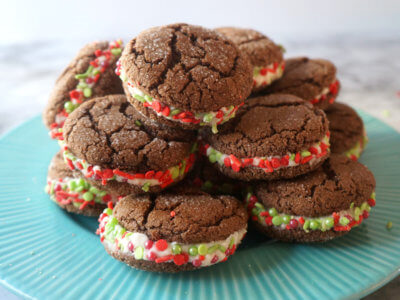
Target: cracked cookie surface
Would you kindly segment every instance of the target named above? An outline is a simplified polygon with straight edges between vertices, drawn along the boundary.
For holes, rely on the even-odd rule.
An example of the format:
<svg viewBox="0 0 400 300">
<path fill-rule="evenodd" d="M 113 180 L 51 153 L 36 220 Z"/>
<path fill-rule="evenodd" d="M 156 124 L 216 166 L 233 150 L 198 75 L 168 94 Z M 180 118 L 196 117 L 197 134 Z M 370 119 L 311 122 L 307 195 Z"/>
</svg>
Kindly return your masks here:
<svg viewBox="0 0 400 300">
<path fill-rule="evenodd" d="M 264 96 L 248 99 L 246 103 L 237 113 L 236 118 L 220 127 L 219 133 L 214 135 L 209 131 L 203 130 L 203 136 L 210 145 L 222 153 L 232 154 L 240 158 L 260 156 L 259 157 L 276 155 L 280 156 L 285 155 L 289 152 L 296 152 L 307 148 L 322 139 L 328 130 L 328 122 L 324 113 L 320 110 L 315 108 L 310 104 L 293 95 L 276 94 L 268 96 Z"/>
<path fill-rule="evenodd" d="M 185 24 L 174 24 L 165 26 L 152 28 L 142 32 L 127 44 L 121 57 L 121 63 L 129 80 L 133 81 L 145 93 L 167 105 L 194 112 L 202 112 L 215 111 L 223 107 L 240 104 L 250 94 L 252 87 L 252 71 L 249 61 L 239 50 L 236 45 L 225 37 L 212 30 L 206 29 L 202 27 Z"/>
<path fill-rule="evenodd" d="M 310 59 L 306 57 L 298 57 L 298 58 L 285 59 L 285 70 L 281 79 L 275 82 L 267 89 L 266 93 L 286 93 L 295 95 L 307 101 L 310 101 L 322 93 L 323 89 L 326 88 L 336 80 L 336 68 L 330 61 L 322 59 Z M 326 103 L 326 101 L 322 101 L 321 105 Z M 329 99 L 329 93 L 327 97 Z"/>
<path fill-rule="evenodd" d="M 125 171 L 144 172 L 151 170 L 162 171 L 179 164 L 183 159 L 189 155 L 192 146 L 196 138 L 196 132 L 173 129 L 145 119 L 128 103 L 124 95 L 111 95 L 105 97 L 93 99 L 84 103 L 71 114 L 65 123 L 63 130 L 64 134 L 64 139 L 70 151 L 79 158 L 84 159 L 89 163 L 104 168 L 114 169 L 118 168 Z"/>
<path fill-rule="evenodd" d="M 198 191 L 191 189 L 187 192 L 181 189 L 177 192 L 166 193 L 156 196 L 129 196 L 119 201 L 114 210 L 114 215 L 123 227 L 132 232 L 138 232 L 146 234 L 152 240 L 164 239 L 170 242 L 174 241 L 182 243 L 204 243 L 221 240 L 225 239 L 233 233 L 247 227 L 247 213 L 242 203 L 235 198 L 230 196 L 214 196 Z M 174 218 L 171 217 L 171 211 L 175 211 Z"/>
<path fill-rule="evenodd" d="M 46 126 L 49 127 L 55 120 L 57 114 L 62 111 L 66 102 L 69 101 L 69 92 L 75 89 L 78 82 L 74 75 L 85 73 L 89 66 L 90 61 L 96 58 L 95 54 L 94 54 L 97 49 L 104 50 L 108 49 L 109 43 L 105 41 L 101 42 L 94 42 L 86 45 L 80 50 L 76 56 L 63 71 L 56 81 L 55 85 L 52 91 L 47 105 L 43 113 L 43 118 Z M 116 65 L 116 59 L 114 59 L 112 65 L 106 68 L 105 72 L 101 74 L 98 81 L 92 89 L 92 98 L 113 94 L 123 94 L 123 89 L 121 81 L 114 72 Z"/>
<path fill-rule="evenodd" d="M 363 202 L 367 201 L 375 188 L 375 180 L 373 174 L 363 165 L 344 156 L 336 154 L 332 154 L 328 160 L 318 169 L 301 177 L 288 180 L 282 180 L 271 182 L 263 182 L 258 184 L 255 188 L 255 193 L 260 202 L 266 207 L 273 207 L 280 212 L 291 215 L 311 217 L 315 217 L 329 215 L 335 212 L 348 209 L 353 202 L 355 206 L 360 206 Z"/>
<path fill-rule="evenodd" d="M 238 28 L 232 27 L 221 27 L 215 29 L 224 35 L 234 42 L 238 47 L 242 51 L 247 54 L 250 61 L 253 67 L 260 66 L 267 66 L 275 62 L 281 62 L 283 59 L 283 54 L 281 48 L 271 40 L 267 37 L 261 33 L 255 30 L 251 29 Z"/>
<path fill-rule="evenodd" d="M 332 153 L 343 153 L 354 147 L 354 145 L 362 139 L 364 135 L 364 125 L 362 120 L 355 110 L 349 106 L 345 104 L 336 102 L 329 107 L 325 112 L 329 121 L 329 127 L 331 134 L 330 140 L 331 144 L 331 149 Z"/>
</svg>

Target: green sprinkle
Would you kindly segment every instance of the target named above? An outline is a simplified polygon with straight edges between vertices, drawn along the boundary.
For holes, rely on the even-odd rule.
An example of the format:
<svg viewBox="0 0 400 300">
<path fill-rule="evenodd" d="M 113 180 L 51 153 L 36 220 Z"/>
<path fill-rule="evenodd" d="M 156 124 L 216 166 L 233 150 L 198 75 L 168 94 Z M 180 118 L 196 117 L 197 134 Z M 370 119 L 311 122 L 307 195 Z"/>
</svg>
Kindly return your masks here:
<svg viewBox="0 0 400 300">
<path fill-rule="evenodd" d="M 224 246 L 220 245 L 219 246 L 219 250 L 223 253 L 227 252 L 226 251 L 226 248 Z"/>
<path fill-rule="evenodd" d="M 217 124 L 212 124 L 212 131 L 214 134 L 218 133 Z"/>
<path fill-rule="evenodd" d="M 325 219 L 324 222 L 325 225 L 327 229 L 329 229 L 333 227 L 334 225 L 334 221 L 332 217 L 329 217 Z"/>
<path fill-rule="evenodd" d="M 210 254 L 211 254 L 218 250 L 219 246 L 217 243 L 216 245 L 214 245 L 208 248 L 208 249 L 207 253 Z"/>
<path fill-rule="evenodd" d="M 175 254 L 180 254 L 182 250 L 181 246 L 178 244 L 174 244 L 172 247 L 172 253 Z"/>
<path fill-rule="evenodd" d="M 78 186 L 83 186 L 84 188 L 85 184 L 85 180 L 82 178 L 80 178 L 77 183 Z"/>
<path fill-rule="evenodd" d="M 137 121 L 136 119 L 135 124 L 140 127 L 141 125 L 142 127 L 142 123 L 138 120 Z"/>
<path fill-rule="evenodd" d="M 186 168 L 186 162 L 185 159 L 182 163 L 182 166 L 180 170 L 179 171 L 179 175 L 182 176 L 184 175 L 184 172 Z"/>
<path fill-rule="evenodd" d="M 170 112 L 170 116 L 172 116 L 176 115 L 180 113 L 180 110 L 179 109 L 175 109 Z"/>
<path fill-rule="evenodd" d="M 283 222 L 283 218 L 280 216 L 274 216 L 272 219 L 272 223 L 276 226 L 280 226 Z"/>
<path fill-rule="evenodd" d="M 111 217 L 109 221 L 110 222 L 106 223 L 112 227 L 116 227 L 114 226 L 118 224 L 118 220 L 114 217 L 113 217 L 112 218 Z"/>
<path fill-rule="evenodd" d="M 172 179 L 176 179 L 179 175 L 179 167 L 174 167 L 170 169 L 170 171 Z"/>
<path fill-rule="evenodd" d="M 273 217 L 278 215 L 278 213 L 276 209 L 274 208 L 270 208 L 268 211 L 271 217 L 272 215 Z"/>
<path fill-rule="evenodd" d="M 376 197 L 376 193 L 374 191 L 371 195 L 371 198 L 375 199 Z"/>
<path fill-rule="evenodd" d="M 289 224 L 291 217 L 288 215 L 284 215 L 283 217 L 283 221 L 285 224 Z"/>
<path fill-rule="evenodd" d="M 84 96 L 87 98 L 92 96 L 92 89 L 89 87 L 88 87 L 84 89 L 83 92 Z"/>
<path fill-rule="evenodd" d="M 310 223 L 310 227 L 312 230 L 316 230 L 320 228 L 320 224 L 318 220 L 311 220 Z"/>
<path fill-rule="evenodd" d="M 369 210 L 368 209 L 369 206 L 367 202 L 365 202 L 363 203 L 362 204 L 360 208 L 361 208 L 361 211 Z"/>
<path fill-rule="evenodd" d="M 108 208 L 104 210 L 104 214 L 105 213 L 109 216 L 111 216 L 113 212 L 110 208 Z"/>
<path fill-rule="evenodd" d="M 151 96 L 147 95 L 145 95 L 144 98 L 147 102 L 152 102 L 153 100 L 153 98 Z"/>
<path fill-rule="evenodd" d="M 198 250 L 196 246 L 192 246 L 188 249 L 190 250 L 188 251 L 190 256 L 196 256 L 198 254 Z"/>
<path fill-rule="evenodd" d="M 78 80 L 80 79 L 84 79 L 89 76 L 87 75 L 89 74 L 83 73 L 81 74 L 79 74 L 75 75 L 75 79 L 79 79 Z"/>
<path fill-rule="evenodd" d="M 71 113 L 74 109 L 75 108 L 74 104 L 70 101 L 68 101 L 64 103 L 64 107 L 67 112 L 67 113 Z"/>
<path fill-rule="evenodd" d="M 295 160 L 295 155 L 293 152 L 290 156 L 290 160 L 293 161 Z"/>
<path fill-rule="evenodd" d="M 198 253 L 201 255 L 205 255 L 207 254 L 207 250 L 208 250 L 206 245 L 202 244 L 200 245 L 199 245 L 198 249 Z"/>
<path fill-rule="evenodd" d="M 357 221 L 359 221 L 359 217 L 361 213 L 361 211 L 359 207 L 356 207 L 354 211 L 354 219 Z"/>
<path fill-rule="evenodd" d="M 234 238 L 232 237 L 230 241 L 229 248 L 233 248 L 232 247 L 234 243 Z"/>
<path fill-rule="evenodd" d="M 208 180 L 204 182 L 203 187 L 208 190 L 212 189 L 213 185 L 211 181 Z"/>
<path fill-rule="evenodd" d="M 310 220 L 306 220 L 304 224 L 303 225 L 303 229 L 307 232 L 310 225 Z"/>
<path fill-rule="evenodd" d="M 388 230 L 392 230 L 390 229 L 394 226 L 393 225 L 392 221 L 388 221 L 386 225 L 386 227 Z"/>
<path fill-rule="evenodd" d="M 191 148 L 190 153 L 195 153 L 198 149 L 198 144 L 196 143 L 194 143 Z"/>
<path fill-rule="evenodd" d="M 142 246 L 139 246 L 135 248 L 135 254 L 134 252 L 135 259 L 137 259 L 138 260 L 143 258 L 143 256 L 144 250 Z"/>
<path fill-rule="evenodd" d="M 354 207 L 354 202 L 352 202 L 350 206 L 350 209 L 353 209 Z"/>
<path fill-rule="evenodd" d="M 264 208 L 262 204 L 258 202 L 257 202 L 254 204 L 257 208 L 262 209 Z"/>
<path fill-rule="evenodd" d="M 350 221 L 349 220 L 347 217 L 344 216 L 340 217 L 339 222 L 339 223 L 344 226 L 348 225 Z"/>
<path fill-rule="evenodd" d="M 253 207 L 252 210 L 252 215 L 258 215 L 259 211 L 260 211 L 260 209 L 256 207 Z"/>
<path fill-rule="evenodd" d="M 217 160 L 216 155 L 215 154 L 211 154 L 210 156 L 209 154 L 209 160 L 211 163 L 215 163 Z"/>
<path fill-rule="evenodd" d="M 214 117 L 212 113 L 208 113 L 203 116 L 203 121 L 206 123 L 210 123 Z"/>
<path fill-rule="evenodd" d="M 303 157 L 307 157 L 311 155 L 312 154 L 308 151 L 306 150 L 302 150 L 304 151 L 301 151 L 301 156 Z"/>
<path fill-rule="evenodd" d="M 105 191 L 99 191 L 99 194 L 98 192 L 97 196 L 102 197 L 103 197 L 108 193 Z"/>
<path fill-rule="evenodd" d="M 98 69 L 95 69 L 93 73 L 95 75 L 99 74 L 102 72 Z"/>
<path fill-rule="evenodd" d="M 114 48 L 110 50 L 113 55 L 115 56 L 119 56 L 121 53 L 122 49 L 120 48 Z"/>
<path fill-rule="evenodd" d="M 94 196 L 91 192 L 85 192 L 82 197 L 85 201 L 89 201 L 93 200 Z"/>
<path fill-rule="evenodd" d="M 86 188 L 83 186 L 78 186 L 77 189 L 76 187 L 74 191 L 79 193 L 80 192 L 81 192 Z"/>
<path fill-rule="evenodd" d="M 71 180 L 68 185 L 70 190 L 73 191 L 74 191 L 77 186 L 76 182 L 73 180 Z"/>
<path fill-rule="evenodd" d="M 259 73 L 259 69 L 258 68 L 254 68 L 253 72 L 253 76 L 257 76 Z"/>
<path fill-rule="evenodd" d="M 142 186 L 142 190 L 146 192 L 150 191 L 149 190 L 150 184 L 150 182 L 147 182 Z"/>
<path fill-rule="evenodd" d="M 137 94 L 134 94 L 133 97 L 137 99 L 139 101 L 143 103 L 144 102 L 146 102 L 145 98 Z"/>
<path fill-rule="evenodd" d="M 89 86 L 85 83 L 87 82 L 80 81 L 77 86 L 77 88 L 83 90 L 83 89 L 88 87 Z"/>
<path fill-rule="evenodd" d="M 91 192 L 91 193 L 96 195 L 100 193 L 100 190 L 92 186 L 92 187 L 89 188 L 89 192 Z"/>
</svg>

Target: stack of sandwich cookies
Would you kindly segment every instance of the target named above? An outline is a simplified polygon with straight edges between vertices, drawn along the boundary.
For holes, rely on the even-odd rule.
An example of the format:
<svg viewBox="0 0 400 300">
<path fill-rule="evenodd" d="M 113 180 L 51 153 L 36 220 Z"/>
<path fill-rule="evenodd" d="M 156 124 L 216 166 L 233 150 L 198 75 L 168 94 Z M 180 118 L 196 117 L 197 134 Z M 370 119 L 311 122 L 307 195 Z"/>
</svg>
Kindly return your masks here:
<svg viewBox="0 0 400 300">
<path fill-rule="evenodd" d="M 259 182 L 254 189 L 254 194 L 249 194 L 246 198 L 251 219 L 258 229 L 268 236 L 282 241 L 299 242 L 323 242 L 342 235 L 348 232 L 354 227 L 359 225 L 364 219 L 368 218 L 371 207 L 375 206 L 375 180 L 373 174 L 363 165 L 339 154 L 334 154 L 317 170 L 297 178 L 285 180 Z"/>
<path fill-rule="evenodd" d="M 105 209 L 108 202 L 116 202 L 119 196 L 115 191 L 108 189 L 99 190 L 87 182 L 84 177 L 74 177 L 73 173 L 64 162 L 62 153 L 60 150 L 53 158 L 50 164 L 48 172 L 47 183 L 45 190 L 50 196 L 51 199 L 56 202 L 59 206 L 67 211 L 88 216 L 98 216 Z"/>
<path fill-rule="evenodd" d="M 100 239 L 108 253 L 117 259 L 133 267 L 149 271 L 166 272 L 175 272 L 192 270 L 226 261 L 235 251 L 246 233 L 247 227 L 247 211 L 238 200 L 229 196 L 212 196 L 203 192 L 182 192 L 167 193 L 156 196 L 129 196 L 119 201 L 114 209 L 110 208 L 106 209 L 99 219 L 100 223 L 99 229 Z"/>
<path fill-rule="evenodd" d="M 298 58 L 287 59 L 285 63 L 285 70 L 281 79 L 276 81 L 268 88 L 267 93 L 285 93 L 294 95 L 312 103 L 314 105 L 325 110 L 334 102 L 338 94 L 340 88 L 340 84 L 336 77 L 336 68 L 330 61 L 322 59 L 310 59 L 306 57 L 302 57 Z"/>
<path fill-rule="evenodd" d="M 57 80 L 43 114 L 43 118 L 46 126 L 50 129 L 50 136 L 53 138 L 60 138 L 62 134 L 60 130 L 69 114 L 84 101 L 97 97 L 113 94 L 122 94 L 123 90 L 122 85 L 119 79 L 114 73 L 116 63 L 120 56 L 122 51 L 122 42 L 119 40 L 111 42 L 97 42 L 91 43 L 83 47 Z"/>
<path fill-rule="evenodd" d="M 329 121 L 329 126 L 331 134 L 331 149 L 332 153 L 336 153 L 343 154 L 356 161 L 361 155 L 368 141 L 367 135 L 362 120 L 355 110 L 345 104 L 337 102 L 327 108 L 325 112 Z"/>
<path fill-rule="evenodd" d="M 149 192 L 158 192 L 170 185 L 174 184 L 183 179 L 192 167 L 196 157 L 196 136 L 194 132 L 165 128 L 155 123 L 140 120 L 140 115 L 127 101 L 124 95 L 112 95 L 101 98 L 97 98 L 84 103 L 69 116 L 63 127 L 64 141 L 64 158 L 71 169 L 85 176 L 88 181 L 99 188 L 103 186 L 115 188 L 121 194 L 139 194 Z"/>
<path fill-rule="evenodd" d="M 219 134 L 215 135 L 205 129 L 202 134 L 204 145 L 201 150 L 219 170 L 229 177 L 245 181 L 278 179 L 283 178 L 291 178 L 315 170 L 329 155 L 329 133 L 328 122 L 323 111 L 293 95 L 276 94 L 268 96 L 264 96 L 248 99 L 245 104 L 238 112 L 237 117 L 228 123 L 221 126 Z"/>
<path fill-rule="evenodd" d="M 274 81 L 282 77 L 284 71 L 285 65 L 283 57 L 283 48 L 275 43 L 267 37 L 261 33 L 252 29 L 246 29 L 231 27 L 223 27 L 215 29 L 219 32 L 226 36 L 236 44 L 243 53 L 247 54 L 253 68 L 253 92 L 259 92 L 263 90 Z"/>
<path fill-rule="evenodd" d="M 134 107 L 145 116 L 158 122 L 175 128 L 198 129 L 203 126 L 212 126 L 213 132 L 217 132 L 217 126 L 233 118 L 237 110 L 249 95 L 252 88 L 252 69 L 247 58 L 232 41 L 214 31 L 202 27 L 183 24 L 174 24 L 166 26 L 151 28 L 141 33 L 127 44 L 120 59 L 116 72 L 121 77 L 127 97 Z"/>
</svg>

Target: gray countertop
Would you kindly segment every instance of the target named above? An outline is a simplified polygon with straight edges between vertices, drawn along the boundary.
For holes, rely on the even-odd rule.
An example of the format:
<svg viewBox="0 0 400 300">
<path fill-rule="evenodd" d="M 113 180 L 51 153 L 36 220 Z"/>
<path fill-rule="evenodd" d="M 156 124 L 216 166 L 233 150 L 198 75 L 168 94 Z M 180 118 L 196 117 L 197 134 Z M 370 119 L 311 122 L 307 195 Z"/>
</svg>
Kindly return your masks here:
<svg viewBox="0 0 400 300">
<path fill-rule="evenodd" d="M 314 39 L 298 41 L 294 40 L 280 41 L 288 51 L 285 57 L 303 55 L 326 58 L 334 62 L 338 69 L 338 77 L 342 83 L 342 87 L 338 100 L 363 110 L 380 119 L 400 131 L 400 37 L 385 38 L 338 36 L 321 39 Z M 35 115 L 41 113 L 57 76 L 82 45 L 81 41 L 47 41 L 24 44 L 0 46 L 0 134 Z M 365 299 L 396 299 L 400 292 L 400 279 L 398 278 Z M 15 296 L 0 286 L 0 299 L 20 299 Z"/>
</svg>

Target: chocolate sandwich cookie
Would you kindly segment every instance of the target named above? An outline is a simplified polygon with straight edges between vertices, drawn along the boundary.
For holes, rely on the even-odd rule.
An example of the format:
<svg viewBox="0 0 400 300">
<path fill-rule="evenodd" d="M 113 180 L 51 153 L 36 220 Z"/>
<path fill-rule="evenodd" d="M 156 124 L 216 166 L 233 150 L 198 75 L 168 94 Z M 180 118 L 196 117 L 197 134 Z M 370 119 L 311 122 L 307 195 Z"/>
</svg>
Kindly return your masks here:
<svg viewBox="0 0 400 300">
<path fill-rule="evenodd" d="M 191 192 L 167 193 L 156 196 L 143 195 L 139 196 L 128 196 L 120 200 L 114 209 L 110 208 L 106 209 L 99 219 L 100 223 L 98 232 L 101 240 L 107 252 L 115 258 L 135 268 L 158 272 L 175 272 L 192 270 L 226 261 L 234 253 L 247 231 L 247 213 L 245 208 L 239 200 L 230 196 L 213 196 L 199 191 Z"/>
<path fill-rule="evenodd" d="M 285 63 L 285 70 L 281 79 L 273 83 L 267 91 L 269 93 L 283 93 L 292 94 L 310 102 L 321 109 L 325 109 L 335 101 L 340 88 L 340 84 L 336 77 L 336 68 L 330 61 L 322 59 L 310 59 L 306 57 L 295 58 L 287 59 Z"/>
<path fill-rule="evenodd" d="M 362 119 L 360 117 L 357 112 L 347 105 L 342 103 L 331 104 L 325 112 L 329 121 L 329 126 L 331 134 L 331 149 L 332 153 L 336 153 L 343 154 L 354 160 L 358 159 L 363 151 L 368 140 Z"/>
<path fill-rule="evenodd" d="M 190 170 L 196 158 L 196 132 L 170 128 L 156 123 L 149 119 L 144 118 L 129 104 L 124 95 L 111 95 L 100 98 L 96 98 L 84 103 L 71 114 L 66 121 L 63 128 L 63 154 L 66 162 L 71 169 L 84 175 L 90 183 L 98 187 L 105 186 L 116 190 L 121 194 L 136 194 L 150 192 L 157 192 L 183 179 Z"/>
<path fill-rule="evenodd" d="M 239 110 L 235 119 L 223 125 L 220 129 L 220 133 L 215 135 L 206 130 L 202 133 L 205 144 L 202 151 L 219 170 L 229 177 L 246 181 L 259 180 L 269 180 L 283 178 L 291 178 L 315 170 L 329 155 L 329 138 L 328 121 L 323 111 L 295 96 L 282 94 L 275 94 L 268 96 L 264 96 L 248 99 L 243 107 Z"/>
<path fill-rule="evenodd" d="M 283 57 L 283 48 L 275 43 L 263 34 L 255 30 L 231 27 L 223 27 L 215 29 L 224 35 L 234 42 L 241 51 L 247 54 L 253 68 L 253 92 L 258 92 L 264 89 L 274 81 L 282 77 L 285 65 Z"/>
<path fill-rule="evenodd" d="M 168 26 L 155 27 L 142 32 L 128 43 L 123 52 L 116 71 L 121 77 L 128 99 L 143 115 L 173 127 L 189 129 L 197 129 L 203 126 L 211 126 L 216 133 L 218 125 L 234 117 L 237 109 L 250 94 L 252 86 L 252 70 L 248 60 L 235 44 L 215 31 L 196 26 L 185 24 L 173 24 Z"/>
<path fill-rule="evenodd" d="M 63 135 L 59 130 L 70 113 L 79 106 L 82 102 L 95 97 L 99 97 L 111 94 L 123 94 L 123 90 L 121 82 L 114 72 L 116 67 L 116 63 L 120 56 L 122 51 L 122 41 L 118 40 L 113 42 L 95 42 L 88 44 L 80 50 L 77 55 L 58 78 L 47 105 L 43 113 L 43 118 L 46 126 L 51 130 L 50 134 L 53 139 Z"/>
<path fill-rule="evenodd" d="M 364 219 L 368 218 L 371 207 L 375 206 L 375 180 L 373 174 L 363 165 L 339 154 L 333 154 L 319 169 L 300 177 L 292 179 L 258 183 L 254 190 L 254 195 L 250 194 L 247 197 L 248 208 L 253 222 L 259 230 L 268 236 L 279 240 L 293 242 L 320 242 L 327 241 L 347 233 L 354 227 L 359 225 Z"/>
<path fill-rule="evenodd" d="M 51 199 L 56 202 L 59 206 L 67 211 L 88 216 L 99 216 L 106 207 L 108 202 L 116 202 L 119 196 L 112 190 L 106 189 L 100 190 L 93 186 L 86 180 L 82 177 L 76 178 L 68 167 L 64 162 L 62 153 L 60 150 L 53 158 L 50 164 L 48 172 L 47 183 L 45 190 L 50 196 Z"/>
</svg>

